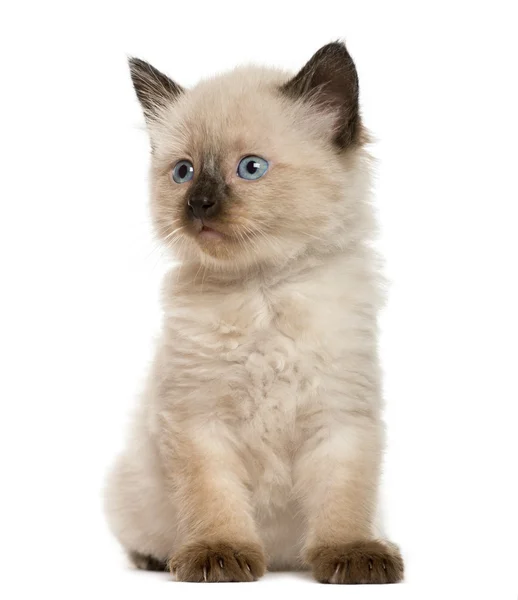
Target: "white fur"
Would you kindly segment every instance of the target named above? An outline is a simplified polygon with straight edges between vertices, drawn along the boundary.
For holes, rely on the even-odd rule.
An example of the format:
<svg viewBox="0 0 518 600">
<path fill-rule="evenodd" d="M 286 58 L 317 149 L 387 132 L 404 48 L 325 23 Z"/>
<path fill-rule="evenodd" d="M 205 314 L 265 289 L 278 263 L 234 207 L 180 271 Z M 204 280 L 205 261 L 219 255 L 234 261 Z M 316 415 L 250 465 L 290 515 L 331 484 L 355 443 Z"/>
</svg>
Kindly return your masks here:
<svg viewBox="0 0 518 600">
<path fill-rule="evenodd" d="M 321 141 L 329 127 L 329 116 L 308 116 L 309 107 L 280 101 L 263 80 L 267 71 L 252 71 L 245 86 L 242 73 L 202 85 L 180 102 L 177 112 L 150 129 L 155 146 L 152 189 L 159 231 L 167 235 L 178 226 L 167 222 L 175 205 L 177 222 L 185 212 L 184 188 L 174 187 L 164 167 L 189 145 L 192 157 L 201 154 L 206 139 L 215 139 L 219 148 L 229 145 L 228 182 L 248 195 L 239 207 L 242 221 L 267 225 L 271 235 L 251 245 L 250 255 L 235 247 L 236 261 L 216 249 L 199 250 L 195 235 L 186 236 L 181 254 L 185 264 L 167 275 L 163 292 L 164 315 L 163 333 L 125 453 L 119 459 L 108 481 L 106 507 L 110 526 L 126 549 L 166 560 L 191 540 L 224 538 L 256 543 L 266 551 L 269 568 L 301 568 L 305 553 L 314 546 L 377 538 L 380 532 L 376 523 L 378 482 L 383 440 L 377 342 L 377 313 L 380 303 L 378 268 L 368 243 L 374 229 L 369 203 L 369 158 L 360 146 L 339 157 L 329 141 Z M 264 188 L 233 180 L 232 139 L 252 145 L 251 127 L 233 120 L 232 107 L 248 102 L 256 111 L 241 110 L 243 119 L 264 110 L 263 147 L 270 146 L 283 170 L 276 174 L 274 160 L 268 184 L 279 191 L 264 197 Z M 188 131 L 174 120 L 195 123 Z M 278 86 L 279 72 L 269 75 Z M 275 135 L 283 126 L 287 134 Z"/>
</svg>

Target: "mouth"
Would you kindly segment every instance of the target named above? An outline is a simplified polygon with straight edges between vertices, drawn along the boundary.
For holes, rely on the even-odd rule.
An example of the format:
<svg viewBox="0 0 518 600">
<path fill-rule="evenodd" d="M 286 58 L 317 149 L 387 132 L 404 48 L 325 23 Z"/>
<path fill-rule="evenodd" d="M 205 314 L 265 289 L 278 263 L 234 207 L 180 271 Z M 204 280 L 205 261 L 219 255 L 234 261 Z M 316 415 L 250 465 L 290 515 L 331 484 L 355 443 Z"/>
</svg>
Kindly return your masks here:
<svg viewBox="0 0 518 600">
<path fill-rule="evenodd" d="M 225 235 L 213 228 L 201 222 L 201 227 L 198 232 L 198 238 L 205 241 L 220 241 L 224 239 Z"/>
</svg>

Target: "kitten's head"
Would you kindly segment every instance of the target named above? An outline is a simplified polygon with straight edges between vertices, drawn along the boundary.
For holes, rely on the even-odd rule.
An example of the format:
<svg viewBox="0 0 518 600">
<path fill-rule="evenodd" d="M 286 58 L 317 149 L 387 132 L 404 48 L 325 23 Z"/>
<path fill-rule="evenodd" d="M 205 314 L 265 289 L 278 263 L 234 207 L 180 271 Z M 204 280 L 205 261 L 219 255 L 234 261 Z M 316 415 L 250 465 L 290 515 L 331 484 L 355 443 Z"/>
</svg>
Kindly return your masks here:
<svg viewBox="0 0 518 600">
<path fill-rule="evenodd" d="M 152 146 L 151 190 L 152 212 L 158 234 L 179 258 L 223 269 L 233 269 L 254 264 L 278 263 L 315 248 L 325 251 L 346 243 L 360 231 L 365 180 L 361 157 L 364 138 L 358 107 L 358 79 L 354 64 L 343 43 L 332 43 L 320 49 L 294 78 L 281 71 L 254 67 L 242 68 L 200 83 L 191 90 L 185 90 L 149 64 L 137 59 L 130 59 L 131 76 L 139 100 L 143 108 Z"/>
</svg>

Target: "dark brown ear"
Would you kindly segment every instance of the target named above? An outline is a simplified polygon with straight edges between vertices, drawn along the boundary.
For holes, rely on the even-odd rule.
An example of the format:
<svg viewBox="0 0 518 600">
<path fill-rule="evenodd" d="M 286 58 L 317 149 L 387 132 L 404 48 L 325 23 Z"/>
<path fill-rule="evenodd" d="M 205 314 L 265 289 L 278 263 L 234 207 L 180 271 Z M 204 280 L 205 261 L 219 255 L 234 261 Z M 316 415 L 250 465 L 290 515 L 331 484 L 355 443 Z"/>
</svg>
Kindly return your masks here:
<svg viewBox="0 0 518 600">
<path fill-rule="evenodd" d="M 129 64 L 132 81 L 138 98 L 143 109 L 146 120 L 152 119 L 156 116 L 158 109 L 177 99 L 178 96 L 183 93 L 184 89 L 148 63 L 138 58 L 129 58 Z"/>
<path fill-rule="evenodd" d="M 354 63 L 344 44 L 340 42 L 334 42 L 327 45 L 318 50 L 304 67 L 290 80 L 281 87 L 282 91 L 292 98 L 300 98 L 312 101 L 319 110 L 334 110 L 337 115 L 336 129 L 333 133 L 333 141 L 341 150 L 361 142 L 361 127 L 359 111 L 359 87 L 357 71 Z"/>
</svg>

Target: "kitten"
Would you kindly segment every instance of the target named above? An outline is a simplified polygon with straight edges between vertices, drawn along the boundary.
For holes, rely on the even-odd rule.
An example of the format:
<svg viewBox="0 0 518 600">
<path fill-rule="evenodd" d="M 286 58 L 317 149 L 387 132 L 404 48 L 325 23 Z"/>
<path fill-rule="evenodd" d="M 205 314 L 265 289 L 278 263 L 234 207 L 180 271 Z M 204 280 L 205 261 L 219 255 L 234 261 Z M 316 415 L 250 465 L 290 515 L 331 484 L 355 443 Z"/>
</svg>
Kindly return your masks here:
<svg viewBox="0 0 518 600">
<path fill-rule="evenodd" d="M 144 113 L 152 147 L 151 176 L 151 211 L 158 235 L 181 264 L 166 276 L 163 292 L 164 329 L 128 445 L 112 472 L 107 487 L 106 508 L 110 526 L 138 568 L 171 569 L 179 581 L 253 581 L 267 570 L 310 568 L 318 581 L 333 583 L 391 583 L 403 579 L 403 561 L 396 546 L 385 540 L 376 523 L 378 484 L 383 447 L 376 322 L 380 299 L 375 261 L 368 242 L 374 228 L 369 202 L 369 158 L 358 106 L 358 77 L 353 61 L 342 43 L 332 43 L 320 49 L 296 76 L 265 68 L 240 68 L 186 90 L 142 60 L 130 59 L 131 77 Z"/>
</svg>

